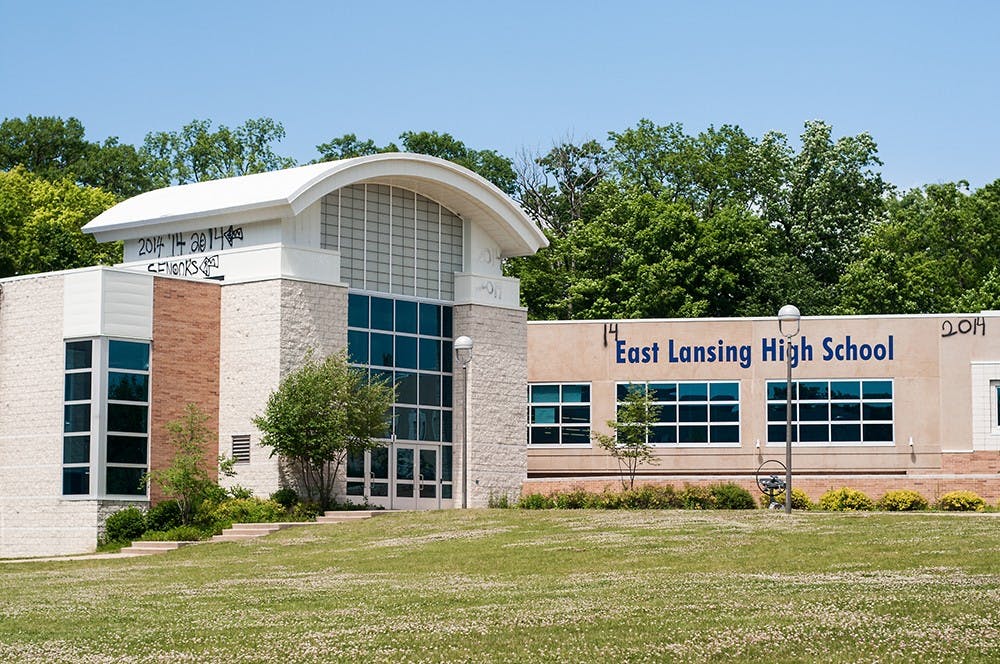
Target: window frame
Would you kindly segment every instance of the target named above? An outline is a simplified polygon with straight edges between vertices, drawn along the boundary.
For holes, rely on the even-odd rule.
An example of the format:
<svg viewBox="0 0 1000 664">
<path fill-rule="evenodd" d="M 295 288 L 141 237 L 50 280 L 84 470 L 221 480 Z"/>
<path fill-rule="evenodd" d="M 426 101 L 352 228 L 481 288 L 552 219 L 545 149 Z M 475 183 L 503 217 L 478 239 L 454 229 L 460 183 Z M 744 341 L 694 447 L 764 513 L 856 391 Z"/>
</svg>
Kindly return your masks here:
<svg viewBox="0 0 1000 664">
<path fill-rule="evenodd" d="M 619 406 L 624 402 L 619 400 L 620 388 L 632 385 L 642 385 L 648 393 L 649 385 L 673 385 L 675 390 L 675 400 L 660 400 L 651 402 L 658 407 L 671 406 L 676 407 L 674 421 L 662 421 L 653 425 L 654 429 L 674 429 L 674 441 L 660 442 L 646 440 L 650 446 L 656 448 L 738 448 L 742 446 L 743 423 L 742 412 L 742 388 L 740 380 L 715 379 L 711 380 L 684 380 L 662 379 L 651 380 L 616 381 L 614 389 L 616 421 Z M 683 426 L 693 427 L 706 426 L 706 440 L 702 442 L 681 441 L 681 430 Z M 704 420 L 681 421 L 680 406 L 704 406 L 706 416 Z M 737 412 L 735 420 L 722 420 L 714 421 L 712 417 L 712 406 L 736 405 Z M 736 386 L 736 400 L 712 400 L 712 385 Z M 681 400 L 681 385 L 693 386 L 705 385 L 705 399 Z M 736 441 L 712 442 L 712 427 L 736 428 Z"/>
<path fill-rule="evenodd" d="M 593 387 L 590 382 L 576 381 L 557 382 L 545 381 L 527 383 L 527 421 L 526 444 L 529 449 L 561 449 L 568 448 L 589 449 L 593 447 L 592 435 L 593 431 Z M 558 431 L 559 442 L 536 443 L 532 442 L 532 430 L 547 427 L 556 427 Z M 564 423 L 562 416 L 563 407 L 586 407 L 588 412 L 586 423 L 578 422 Z M 532 422 L 533 409 L 539 407 L 552 407 L 557 408 L 559 413 L 558 422 Z M 559 401 L 532 401 L 533 391 L 535 387 L 558 387 Z M 588 401 L 564 401 L 564 387 L 587 387 Z M 563 429 L 587 429 L 587 442 L 564 442 Z"/>
<path fill-rule="evenodd" d="M 897 446 L 896 433 L 896 397 L 895 382 L 894 378 L 880 378 L 841 377 L 837 378 L 804 378 L 793 381 L 793 447 L 893 447 Z M 768 412 L 771 406 L 780 406 L 784 414 L 787 402 L 787 398 L 769 399 L 772 385 L 785 390 L 787 380 L 766 380 L 764 387 L 765 404 L 764 411 L 765 440 L 768 447 L 786 447 L 785 431 L 786 421 L 784 415 L 779 419 L 771 420 Z M 826 397 L 817 399 L 800 399 L 800 383 L 826 383 Z M 833 425 L 857 425 L 860 440 L 832 441 Z M 875 440 L 868 442 L 864 441 L 866 424 L 875 425 L 888 425 L 891 430 L 891 440 Z M 801 441 L 799 427 L 801 426 L 827 426 L 826 441 Z M 834 397 L 832 387 L 833 383 L 858 383 L 858 398 Z M 800 419 L 801 406 L 825 404 L 827 412 L 826 419 Z M 889 398 L 865 396 L 865 383 L 888 383 L 892 392 Z M 833 418 L 833 405 L 857 406 L 859 418 L 848 420 Z M 890 419 L 865 418 L 866 406 L 883 406 L 887 404 L 891 407 L 892 414 Z M 779 425 L 781 429 L 781 440 L 772 440 L 770 435 L 771 427 Z"/>
</svg>

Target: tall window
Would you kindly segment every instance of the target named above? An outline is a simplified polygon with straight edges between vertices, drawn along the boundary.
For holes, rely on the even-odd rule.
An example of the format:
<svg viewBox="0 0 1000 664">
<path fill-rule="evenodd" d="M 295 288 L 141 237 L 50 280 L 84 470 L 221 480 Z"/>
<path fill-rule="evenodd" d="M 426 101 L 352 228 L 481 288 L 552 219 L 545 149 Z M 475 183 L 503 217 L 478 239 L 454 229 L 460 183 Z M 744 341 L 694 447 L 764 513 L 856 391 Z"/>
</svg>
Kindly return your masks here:
<svg viewBox="0 0 1000 664">
<path fill-rule="evenodd" d="M 147 468 L 149 393 L 149 343 L 111 340 L 109 344 L 107 386 L 106 493 L 110 495 L 145 495 L 146 489 L 139 484 Z"/>
<path fill-rule="evenodd" d="M 62 495 L 90 495 L 90 464 L 92 435 L 93 353 L 94 342 L 90 340 L 65 342 L 63 462 Z"/>
<path fill-rule="evenodd" d="M 653 425 L 649 444 L 740 444 L 740 404 L 739 381 L 719 382 L 675 382 L 617 383 L 617 396 L 619 407 L 629 391 L 637 385 L 645 389 L 659 409 L 659 422 Z"/>
<path fill-rule="evenodd" d="M 536 383 L 528 386 L 528 443 L 534 445 L 551 444 L 574 445 L 590 445 L 590 434 L 591 400 L 589 384 L 575 383 L 562 384 L 558 383 Z"/>
<path fill-rule="evenodd" d="M 794 382 L 792 386 L 792 440 L 805 445 L 839 444 L 854 445 L 864 444 L 889 445 L 894 443 L 893 396 L 893 381 L 886 379 L 873 380 L 817 380 Z M 767 381 L 767 397 L 768 443 L 784 444 L 786 440 L 786 381 Z"/>
<path fill-rule="evenodd" d="M 362 184 L 345 187 L 324 197 L 321 209 L 321 248 L 340 250 L 342 276 L 353 288 L 394 294 L 443 300 L 454 300 L 454 273 L 462 271 L 463 225 L 459 217 L 436 202 L 412 191 L 387 185 Z"/>
</svg>

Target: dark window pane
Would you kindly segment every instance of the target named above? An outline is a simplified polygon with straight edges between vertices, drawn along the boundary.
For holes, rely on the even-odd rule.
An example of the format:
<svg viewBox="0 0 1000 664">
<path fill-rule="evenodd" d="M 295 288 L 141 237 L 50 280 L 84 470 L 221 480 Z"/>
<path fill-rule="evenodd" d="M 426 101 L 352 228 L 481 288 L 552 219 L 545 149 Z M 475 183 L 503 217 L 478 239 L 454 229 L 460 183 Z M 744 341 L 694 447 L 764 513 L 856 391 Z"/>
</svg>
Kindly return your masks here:
<svg viewBox="0 0 1000 664">
<path fill-rule="evenodd" d="M 703 443 L 708 442 L 708 427 L 704 425 L 702 426 L 682 426 L 679 427 L 679 443 Z"/>
<path fill-rule="evenodd" d="M 145 472 L 145 468 L 130 468 L 109 466 L 106 473 L 107 489 L 107 494 L 116 495 L 146 495 L 146 490 L 145 486 L 141 484 L 142 477 Z"/>
<path fill-rule="evenodd" d="M 453 423 L 452 412 L 446 410 L 441 412 L 441 432 L 442 436 L 441 438 L 442 442 L 453 442 Z"/>
<path fill-rule="evenodd" d="M 860 399 L 860 381 L 831 381 L 830 386 L 831 399 Z"/>
<path fill-rule="evenodd" d="M 133 374 L 114 372 L 108 372 L 108 399 L 126 401 L 148 401 L 148 374 Z"/>
<path fill-rule="evenodd" d="M 370 340 L 370 365 L 374 365 L 390 367 L 394 366 L 393 359 L 393 336 L 389 334 L 376 333 L 372 333 Z"/>
<path fill-rule="evenodd" d="M 829 419 L 829 408 L 827 403 L 801 403 L 799 406 L 799 413 L 800 421 L 825 421 Z"/>
<path fill-rule="evenodd" d="M 798 384 L 799 390 L 799 400 L 824 400 L 828 399 L 827 381 L 804 381 Z"/>
<path fill-rule="evenodd" d="M 440 337 L 441 336 L 440 307 L 437 305 L 425 303 L 420 303 L 419 307 L 420 311 L 420 323 L 419 327 L 421 335 Z"/>
<path fill-rule="evenodd" d="M 90 430 L 90 403 L 86 404 L 64 405 L 64 432 L 81 432 Z"/>
<path fill-rule="evenodd" d="M 442 405 L 446 407 L 451 407 L 453 404 L 453 381 L 451 376 L 446 375 L 442 377 Z"/>
<path fill-rule="evenodd" d="M 389 449 L 386 447 L 380 447 L 370 451 L 370 476 L 375 479 L 389 479 Z"/>
<path fill-rule="evenodd" d="M 420 484 L 419 491 L 419 498 L 436 498 L 436 484 Z"/>
<path fill-rule="evenodd" d="M 135 437 L 107 435 L 107 463 L 146 464 L 147 460 L 147 437 Z"/>
<path fill-rule="evenodd" d="M 552 444 L 560 442 L 560 437 L 559 428 L 554 426 L 534 426 L 530 428 L 530 442 L 536 444 Z"/>
<path fill-rule="evenodd" d="M 833 403 L 830 405 L 831 413 L 831 419 L 835 421 L 856 421 L 860 420 L 861 407 L 859 403 Z"/>
<path fill-rule="evenodd" d="M 348 330 L 348 356 L 349 362 L 357 364 L 368 364 L 369 360 L 368 349 L 368 340 L 369 336 L 367 332 L 352 330 Z"/>
<path fill-rule="evenodd" d="M 768 419 L 769 422 L 785 422 L 787 419 L 787 403 L 771 403 L 767 405 Z M 795 421 L 797 417 L 797 404 L 793 403 L 792 406 L 792 420 Z"/>
<path fill-rule="evenodd" d="M 63 495 L 85 495 L 89 494 L 89 468 L 85 467 L 77 467 L 73 468 L 63 468 Z"/>
<path fill-rule="evenodd" d="M 673 402 L 677 400 L 677 388 L 675 383 L 650 383 L 648 387 L 650 394 L 654 401 Z"/>
<path fill-rule="evenodd" d="M 441 393 L 440 376 L 436 374 L 419 374 L 419 405 L 438 406 L 441 404 Z"/>
<path fill-rule="evenodd" d="M 108 430 L 115 432 L 148 433 L 148 425 L 147 421 L 148 407 L 118 404 L 108 404 Z"/>
<path fill-rule="evenodd" d="M 787 398 L 786 382 L 770 382 L 767 384 L 768 394 L 768 400 L 786 400 Z M 796 394 L 796 385 L 793 381 L 792 388 L 792 398 L 794 401 Z"/>
<path fill-rule="evenodd" d="M 863 442 L 891 442 L 893 438 L 892 424 L 866 424 L 863 425 Z"/>
<path fill-rule="evenodd" d="M 616 387 L 616 395 L 618 401 L 624 401 L 630 392 L 638 392 L 640 395 L 645 394 L 646 388 L 645 384 L 641 383 L 619 383 Z"/>
<path fill-rule="evenodd" d="M 396 367 L 410 369 L 417 369 L 417 339 L 413 337 L 396 336 Z"/>
<path fill-rule="evenodd" d="M 716 405 L 712 404 L 710 408 L 710 417 L 712 422 L 739 422 L 739 404 Z"/>
<path fill-rule="evenodd" d="M 370 485 L 370 496 L 375 497 L 388 497 L 389 493 L 388 486 L 389 486 L 387 482 L 372 482 Z"/>
<path fill-rule="evenodd" d="M 739 443 L 739 427 L 730 425 L 715 425 L 710 427 L 711 443 Z"/>
<path fill-rule="evenodd" d="M 738 401 L 739 397 L 739 384 L 734 382 L 732 383 L 712 383 L 709 387 L 711 401 Z"/>
<path fill-rule="evenodd" d="M 396 488 L 396 497 L 405 498 L 412 498 L 414 494 L 414 488 L 412 483 L 397 483 Z"/>
<path fill-rule="evenodd" d="M 562 430 L 562 443 L 567 444 L 590 444 L 590 431 L 589 427 L 564 427 Z"/>
<path fill-rule="evenodd" d="M 368 314 L 369 300 L 368 296 L 353 293 L 349 294 L 348 311 L 348 324 L 350 327 L 369 328 L 369 319 Z"/>
<path fill-rule="evenodd" d="M 393 331 L 393 313 L 394 305 L 393 300 L 379 297 L 371 297 L 371 313 L 370 328 L 375 329 L 389 331 Z"/>
<path fill-rule="evenodd" d="M 707 405 L 693 405 L 681 404 L 679 407 L 679 422 L 707 422 Z"/>
<path fill-rule="evenodd" d="M 348 481 L 346 487 L 346 495 L 353 496 L 363 496 L 364 488 L 364 482 Z"/>
<path fill-rule="evenodd" d="M 397 438 L 407 440 L 417 440 L 417 411 L 415 408 L 401 407 L 395 407 L 395 423 L 394 432 Z"/>
<path fill-rule="evenodd" d="M 453 338 L 453 321 L 452 308 L 448 306 L 442 306 L 441 310 L 442 318 L 442 336 L 449 338 Z"/>
<path fill-rule="evenodd" d="M 109 368 L 116 369 L 124 369 L 145 371 L 149 369 L 149 343 L 143 342 L 129 342 L 112 340 L 109 344 Z"/>
<path fill-rule="evenodd" d="M 373 385 L 377 384 L 381 384 L 389 386 L 393 386 L 393 371 L 386 369 L 371 369 L 370 372 L 369 382 Z"/>
<path fill-rule="evenodd" d="M 398 300 L 395 303 L 396 311 L 395 330 L 399 332 L 417 334 L 417 302 Z"/>
<path fill-rule="evenodd" d="M 65 401 L 74 401 L 89 400 L 91 397 L 91 372 L 65 374 L 64 395 Z"/>
<path fill-rule="evenodd" d="M 672 404 L 661 405 L 657 420 L 664 423 L 677 421 L 677 405 Z"/>
<path fill-rule="evenodd" d="M 530 402 L 535 403 L 558 403 L 560 399 L 559 385 L 541 384 L 530 386 L 531 396 Z"/>
<path fill-rule="evenodd" d="M 440 441 L 440 410 L 420 409 L 419 414 L 420 421 L 419 425 L 420 429 L 420 441 Z"/>
<path fill-rule="evenodd" d="M 452 499 L 452 484 L 443 484 L 441 488 L 441 498 L 444 500 L 448 500 Z"/>
<path fill-rule="evenodd" d="M 773 443 L 785 443 L 787 439 L 786 436 L 786 425 L 784 424 L 777 425 L 772 424 L 767 427 L 768 433 L 768 442 Z M 793 424 L 792 429 L 792 442 L 798 442 L 796 427 L 797 425 Z"/>
<path fill-rule="evenodd" d="M 65 369 L 69 370 L 74 369 L 92 368 L 92 341 L 86 341 L 66 342 Z"/>
<path fill-rule="evenodd" d="M 532 406 L 530 416 L 530 424 L 554 424 L 558 423 L 558 416 L 559 408 L 556 406 Z"/>
<path fill-rule="evenodd" d="M 347 453 L 346 472 L 347 477 L 351 477 L 356 478 L 365 476 L 364 467 L 365 453 L 361 451 L 352 450 Z"/>
<path fill-rule="evenodd" d="M 707 401 L 707 383 L 681 383 L 678 387 L 679 401 Z"/>
<path fill-rule="evenodd" d="M 675 426 L 653 426 L 650 433 L 649 443 L 677 443 L 677 431 Z"/>
<path fill-rule="evenodd" d="M 861 429 L 860 424 L 833 424 L 831 427 L 831 440 L 834 442 L 860 442 Z"/>
<path fill-rule="evenodd" d="M 826 425 L 806 425 L 804 424 L 800 426 L 800 434 L 802 442 L 829 442 L 829 427 Z"/>
<path fill-rule="evenodd" d="M 441 482 L 450 482 L 452 479 L 452 446 L 448 445 L 444 445 L 441 449 Z"/>
<path fill-rule="evenodd" d="M 419 343 L 420 354 L 419 361 L 419 366 L 420 370 L 435 371 L 440 371 L 440 341 L 433 339 L 426 339 L 420 338 Z"/>
<path fill-rule="evenodd" d="M 590 423 L 590 406 L 563 406 L 561 410 L 562 423 Z"/>
<path fill-rule="evenodd" d="M 867 381 L 862 384 L 863 397 L 866 399 L 892 399 L 892 385 L 891 381 Z"/>
<path fill-rule="evenodd" d="M 450 373 L 453 371 L 453 360 L 454 356 L 453 343 L 450 341 L 442 341 L 441 348 L 441 361 L 442 363 L 441 370 Z"/>
<path fill-rule="evenodd" d="M 396 479 L 401 480 L 414 480 L 414 450 L 406 448 L 397 448 L 396 453 Z"/>
<path fill-rule="evenodd" d="M 67 464 L 82 463 L 88 463 L 90 454 L 90 435 L 64 436 L 63 463 Z"/>
<path fill-rule="evenodd" d="M 417 389 L 418 381 L 417 374 L 413 373 L 396 372 L 396 376 L 397 394 L 396 399 L 398 403 L 409 404 L 417 404 Z"/>
<path fill-rule="evenodd" d="M 868 420 L 892 420 L 892 403 L 863 403 L 863 419 Z"/>
<path fill-rule="evenodd" d="M 562 401 L 566 403 L 590 403 L 590 385 L 562 385 Z"/>
</svg>

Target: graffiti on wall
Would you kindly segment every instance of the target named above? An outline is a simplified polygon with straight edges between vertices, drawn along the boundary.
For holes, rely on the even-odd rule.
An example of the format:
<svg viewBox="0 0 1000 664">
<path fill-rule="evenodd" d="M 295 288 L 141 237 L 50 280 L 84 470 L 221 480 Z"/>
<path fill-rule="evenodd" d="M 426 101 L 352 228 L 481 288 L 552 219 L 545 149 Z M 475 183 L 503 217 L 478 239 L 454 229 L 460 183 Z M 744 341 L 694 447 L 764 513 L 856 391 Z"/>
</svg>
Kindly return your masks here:
<svg viewBox="0 0 1000 664">
<path fill-rule="evenodd" d="M 965 335 L 969 334 L 986 336 L 986 332 L 985 317 L 977 317 L 975 318 L 963 318 L 956 321 L 948 319 L 942 321 L 941 330 L 942 330 L 941 337 L 946 338 L 958 335 Z"/>
<path fill-rule="evenodd" d="M 220 268 L 220 261 L 218 253 L 213 255 L 193 258 L 182 258 L 151 262 L 147 266 L 147 272 L 182 277 L 204 277 L 209 278 L 213 276 L 212 270 Z"/>
<path fill-rule="evenodd" d="M 244 240 L 243 227 L 230 225 L 187 233 L 176 233 L 146 237 L 136 240 L 137 256 L 161 259 L 166 258 L 175 258 L 187 255 L 231 249 Z"/>
</svg>

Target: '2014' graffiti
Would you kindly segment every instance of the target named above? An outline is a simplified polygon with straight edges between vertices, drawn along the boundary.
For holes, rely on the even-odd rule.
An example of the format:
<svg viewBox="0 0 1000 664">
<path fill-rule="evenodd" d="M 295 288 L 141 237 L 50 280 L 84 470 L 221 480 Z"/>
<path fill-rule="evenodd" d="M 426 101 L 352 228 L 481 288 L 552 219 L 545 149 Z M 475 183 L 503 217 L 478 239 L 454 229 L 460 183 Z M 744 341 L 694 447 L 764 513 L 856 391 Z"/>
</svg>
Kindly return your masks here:
<svg viewBox="0 0 1000 664">
<path fill-rule="evenodd" d="M 206 230 L 193 232 L 189 234 L 178 233 L 140 238 L 136 241 L 137 257 L 153 256 L 157 258 L 182 256 L 186 254 L 196 254 L 211 251 L 230 249 L 237 243 L 244 240 L 244 233 L 242 227 L 230 225 L 229 227 L 218 227 Z"/>
<path fill-rule="evenodd" d="M 170 276 L 189 277 L 212 277 L 212 269 L 218 269 L 220 265 L 218 254 L 199 258 L 177 259 L 153 262 L 148 264 L 147 269 L 150 273 L 165 274 Z"/>
</svg>

